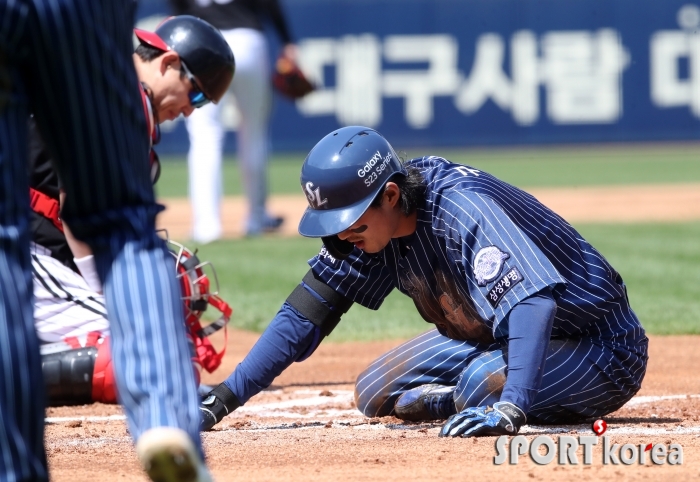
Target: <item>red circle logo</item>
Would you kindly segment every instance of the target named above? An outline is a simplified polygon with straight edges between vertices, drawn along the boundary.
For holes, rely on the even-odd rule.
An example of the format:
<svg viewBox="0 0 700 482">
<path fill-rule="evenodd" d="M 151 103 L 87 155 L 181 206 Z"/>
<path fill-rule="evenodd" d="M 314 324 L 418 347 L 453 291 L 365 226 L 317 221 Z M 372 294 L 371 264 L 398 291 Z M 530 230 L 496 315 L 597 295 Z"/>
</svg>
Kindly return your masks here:
<svg viewBox="0 0 700 482">
<path fill-rule="evenodd" d="M 600 436 L 604 434 L 607 429 L 607 424 L 603 419 L 599 419 L 594 422 L 593 421 L 592 428 L 593 432 L 598 436 Z"/>
</svg>

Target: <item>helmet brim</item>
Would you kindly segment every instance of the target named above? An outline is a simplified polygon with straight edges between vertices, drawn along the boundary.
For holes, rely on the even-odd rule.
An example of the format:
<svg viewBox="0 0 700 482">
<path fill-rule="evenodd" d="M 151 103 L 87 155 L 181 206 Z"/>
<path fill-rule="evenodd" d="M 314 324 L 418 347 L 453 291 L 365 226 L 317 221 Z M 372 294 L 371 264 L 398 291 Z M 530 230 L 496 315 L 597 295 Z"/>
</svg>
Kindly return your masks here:
<svg viewBox="0 0 700 482">
<path fill-rule="evenodd" d="M 171 47 L 167 45 L 165 41 L 159 36 L 155 32 L 151 32 L 136 28 L 135 27 L 134 33 L 139 40 L 141 42 L 163 51 L 170 51 Z"/>
<path fill-rule="evenodd" d="M 357 222 L 368 208 L 374 199 L 374 196 L 369 196 L 354 204 L 340 208 L 327 210 L 307 208 L 303 215 L 299 224 L 298 231 L 302 236 L 309 237 L 323 237 L 335 235 L 344 231 Z"/>
</svg>

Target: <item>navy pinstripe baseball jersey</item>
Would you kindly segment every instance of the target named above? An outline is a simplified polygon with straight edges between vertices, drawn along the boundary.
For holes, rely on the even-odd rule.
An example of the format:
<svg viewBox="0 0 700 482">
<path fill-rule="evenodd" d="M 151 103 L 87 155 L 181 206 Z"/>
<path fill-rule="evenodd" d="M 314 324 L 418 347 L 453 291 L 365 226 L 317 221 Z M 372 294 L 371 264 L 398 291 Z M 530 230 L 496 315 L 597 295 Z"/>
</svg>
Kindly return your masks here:
<svg viewBox="0 0 700 482">
<path fill-rule="evenodd" d="M 439 328 L 411 340 L 373 362 L 357 379 L 355 397 L 358 409 L 368 416 L 392 415 L 395 400 L 409 389 L 432 383 L 455 387 L 455 407 L 459 410 L 506 400 L 517 405 L 531 417 L 548 422 L 569 422 L 606 414 L 621 406 L 640 389 L 646 366 L 647 337 L 629 305 L 621 278 L 605 259 L 564 220 L 528 194 L 484 172 L 435 157 L 408 160 L 407 167 L 417 169 L 426 181 L 425 202 L 417 208 L 416 229 L 412 235 L 392 240 L 382 251 L 372 255 L 355 248 L 346 260 L 337 260 L 324 248 L 308 263 L 319 278 L 344 296 L 368 308 L 377 309 L 394 287 L 412 298 L 422 317 Z M 318 328 L 286 302 L 256 344 L 225 383 L 242 404 L 265 387 L 292 362 L 304 360 L 318 345 Z M 548 300 L 557 303 L 550 333 L 546 311 L 529 311 L 533 306 L 546 307 Z M 522 317 L 523 307 L 535 316 Z"/>
<path fill-rule="evenodd" d="M 426 202 L 417 211 L 417 228 L 412 236 L 392 240 L 379 254 L 371 255 L 357 249 L 344 261 L 335 260 L 324 249 L 308 263 L 326 283 L 349 298 L 371 309 L 377 309 L 394 287 L 411 297 L 422 316 L 453 339 L 487 341 L 505 335 L 498 325 L 519 301 L 547 287 L 551 288 L 558 305 L 552 333 L 552 337 L 600 336 L 629 339 L 629 344 L 643 336 L 643 331 L 634 315 L 619 320 L 608 314 L 626 294 L 621 278 L 608 262 L 563 219 L 527 193 L 485 172 L 436 157 L 425 157 L 408 161 L 407 166 L 419 169 L 426 181 Z"/>
</svg>

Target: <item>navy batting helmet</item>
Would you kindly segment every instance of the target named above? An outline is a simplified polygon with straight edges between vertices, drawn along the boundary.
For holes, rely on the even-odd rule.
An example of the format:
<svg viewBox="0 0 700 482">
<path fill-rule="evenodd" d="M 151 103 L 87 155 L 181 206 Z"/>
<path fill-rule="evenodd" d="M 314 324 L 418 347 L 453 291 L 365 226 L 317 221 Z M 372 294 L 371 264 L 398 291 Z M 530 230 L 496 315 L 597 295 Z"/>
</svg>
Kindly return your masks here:
<svg viewBox="0 0 700 482">
<path fill-rule="evenodd" d="M 326 246 L 330 248 L 328 240 L 337 245 L 338 239 L 336 235 L 353 225 L 364 213 L 389 179 L 396 174 L 406 175 L 406 170 L 392 147 L 382 135 L 370 128 L 359 126 L 350 126 L 333 131 L 316 144 L 304 161 L 300 175 L 301 187 L 309 202 L 309 206 L 301 219 L 298 230 L 301 235 L 309 237 L 322 237 Z"/>
<path fill-rule="evenodd" d="M 235 63 L 233 54 L 228 44 L 218 29 L 198 18 L 187 15 L 182 15 L 168 18 L 160 24 L 154 33 L 139 29 L 134 29 L 134 33 L 141 42 L 164 51 L 172 50 L 178 54 L 186 69 L 192 73 L 207 99 L 216 104 L 226 92 L 234 75 Z"/>
</svg>

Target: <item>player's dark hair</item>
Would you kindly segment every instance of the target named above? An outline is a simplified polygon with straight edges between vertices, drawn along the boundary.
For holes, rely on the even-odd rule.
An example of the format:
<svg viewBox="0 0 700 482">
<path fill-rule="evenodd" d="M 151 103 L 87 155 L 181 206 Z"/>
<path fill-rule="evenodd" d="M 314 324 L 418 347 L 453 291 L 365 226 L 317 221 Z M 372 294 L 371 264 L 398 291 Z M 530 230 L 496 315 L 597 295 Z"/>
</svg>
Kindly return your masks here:
<svg viewBox="0 0 700 482">
<path fill-rule="evenodd" d="M 420 171 L 413 167 L 405 166 L 408 175 L 396 174 L 386 181 L 396 183 L 400 192 L 399 205 L 402 213 L 407 216 L 415 212 L 417 208 L 425 203 L 425 194 L 426 186 L 425 181 Z M 384 190 L 381 190 L 373 200 L 369 207 L 379 207 L 382 203 Z"/>
<path fill-rule="evenodd" d="M 143 43 L 140 43 L 136 49 L 135 52 L 139 57 L 142 61 L 149 62 L 159 57 L 166 52 L 162 50 Z"/>
</svg>

